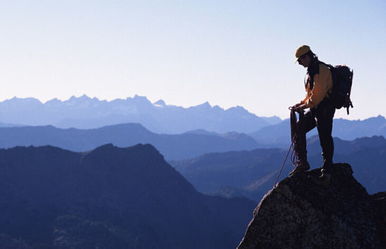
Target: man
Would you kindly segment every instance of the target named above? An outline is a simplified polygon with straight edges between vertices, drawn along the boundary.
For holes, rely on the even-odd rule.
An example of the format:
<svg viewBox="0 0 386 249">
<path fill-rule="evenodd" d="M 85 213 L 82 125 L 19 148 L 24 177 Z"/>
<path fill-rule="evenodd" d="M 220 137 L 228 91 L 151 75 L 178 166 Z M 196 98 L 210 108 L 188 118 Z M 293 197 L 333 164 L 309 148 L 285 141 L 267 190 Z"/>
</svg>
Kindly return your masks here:
<svg viewBox="0 0 386 249">
<path fill-rule="evenodd" d="M 297 158 L 296 167 L 290 174 L 293 175 L 308 170 L 310 166 L 307 160 L 306 141 L 306 133 L 316 127 L 318 131 L 320 143 L 322 150 L 323 161 L 321 178 L 324 178 L 329 172 L 333 164 L 334 145 L 332 135 L 332 128 L 335 109 L 329 98 L 333 85 L 332 73 L 326 65 L 318 60 L 318 58 L 311 50 L 309 46 L 303 45 L 297 49 L 295 55 L 298 63 L 307 69 L 307 73 L 305 82 L 306 96 L 301 102 L 291 107 L 291 109 L 301 113 L 306 109 L 310 108 L 297 123 L 294 150 Z"/>
</svg>

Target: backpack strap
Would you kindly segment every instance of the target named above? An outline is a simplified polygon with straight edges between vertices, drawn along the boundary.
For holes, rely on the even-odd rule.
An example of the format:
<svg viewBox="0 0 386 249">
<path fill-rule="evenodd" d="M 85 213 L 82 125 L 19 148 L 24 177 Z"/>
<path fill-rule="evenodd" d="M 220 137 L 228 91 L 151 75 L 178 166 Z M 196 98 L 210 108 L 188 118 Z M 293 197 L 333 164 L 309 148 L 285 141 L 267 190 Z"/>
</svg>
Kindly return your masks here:
<svg viewBox="0 0 386 249">
<path fill-rule="evenodd" d="M 319 74 L 319 64 L 322 63 L 318 60 L 314 60 L 311 64 L 307 69 L 307 82 L 304 83 L 309 84 L 310 84 L 310 88 L 312 91 L 314 84 L 314 76 L 315 74 Z"/>
</svg>

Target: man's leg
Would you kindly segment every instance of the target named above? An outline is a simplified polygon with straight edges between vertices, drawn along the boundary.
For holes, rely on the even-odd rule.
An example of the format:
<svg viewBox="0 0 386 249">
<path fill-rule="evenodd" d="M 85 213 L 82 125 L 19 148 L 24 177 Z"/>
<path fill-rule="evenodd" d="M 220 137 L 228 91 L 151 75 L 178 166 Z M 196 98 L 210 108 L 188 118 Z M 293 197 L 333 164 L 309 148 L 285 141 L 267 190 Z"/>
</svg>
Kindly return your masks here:
<svg viewBox="0 0 386 249">
<path fill-rule="evenodd" d="M 318 110 L 316 115 L 317 123 L 317 127 L 319 136 L 320 144 L 322 148 L 322 154 L 324 162 L 322 167 L 326 172 L 332 167 L 334 151 L 334 145 L 332 136 L 333 118 L 335 113 L 335 109 L 332 105 L 327 105 L 322 109 Z"/>
<path fill-rule="evenodd" d="M 304 114 L 304 115 L 297 123 L 296 127 L 296 131 L 294 149 L 297 160 L 296 164 L 297 168 L 290 174 L 296 173 L 297 171 L 306 170 L 310 167 L 309 166 L 307 159 L 306 140 L 306 133 L 311 130 L 316 126 L 316 123 L 314 115 L 309 111 Z"/>
</svg>

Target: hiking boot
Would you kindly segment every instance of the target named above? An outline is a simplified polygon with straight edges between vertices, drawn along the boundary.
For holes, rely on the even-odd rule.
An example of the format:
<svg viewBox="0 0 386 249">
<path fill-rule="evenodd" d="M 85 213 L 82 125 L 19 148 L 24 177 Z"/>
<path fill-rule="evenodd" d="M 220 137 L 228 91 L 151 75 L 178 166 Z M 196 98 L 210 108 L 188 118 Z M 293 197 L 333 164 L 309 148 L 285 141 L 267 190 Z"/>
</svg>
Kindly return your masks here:
<svg viewBox="0 0 386 249">
<path fill-rule="evenodd" d="M 310 169 L 310 166 L 308 162 L 306 161 L 298 161 L 296 164 L 296 168 L 290 172 L 289 176 L 291 176 L 295 175 L 299 173 L 303 173 Z"/>
<path fill-rule="evenodd" d="M 321 174 L 319 178 L 322 179 L 331 179 L 331 175 L 330 170 L 328 170 L 324 168 L 321 169 Z"/>
<path fill-rule="evenodd" d="M 319 177 L 317 184 L 325 186 L 328 186 L 330 184 L 331 180 L 331 175 L 330 170 L 328 170 L 324 168 L 322 168 L 321 171 L 321 175 Z"/>
<path fill-rule="evenodd" d="M 327 161 L 325 160 L 321 168 L 321 174 L 320 179 L 327 178 L 331 178 L 331 172 L 333 165 L 332 161 Z"/>
</svg>

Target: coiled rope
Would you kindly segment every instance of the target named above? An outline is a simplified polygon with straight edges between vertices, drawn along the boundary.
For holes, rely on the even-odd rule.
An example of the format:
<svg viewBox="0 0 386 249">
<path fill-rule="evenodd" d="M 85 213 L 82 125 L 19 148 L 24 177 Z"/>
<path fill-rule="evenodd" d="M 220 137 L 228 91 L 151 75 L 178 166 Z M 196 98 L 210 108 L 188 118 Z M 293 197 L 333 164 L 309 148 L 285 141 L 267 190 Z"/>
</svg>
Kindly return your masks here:
<svg viewBox="0 0 386 249">
<path fill-rule="evenodd" d="M 296 111 L 289 107 L 290 111 L 290 118 L 291 138 L 291 143 L 288 150 L 285 158 L 283 162 L 274 184 L 274 186 L 276 186 L 278 182 L 289 155 L 291 152 L 291 161 L 293 166 L 295 167 L 298 159 L 296 155 L 294 150 L 294 146 L 296 142 L 296 133 L 297 135 L 296 128 L 297 122 Z M 304 115 L 302 111 L 300 112 L 299 113 L 299 120 Z"/>
</svg>

